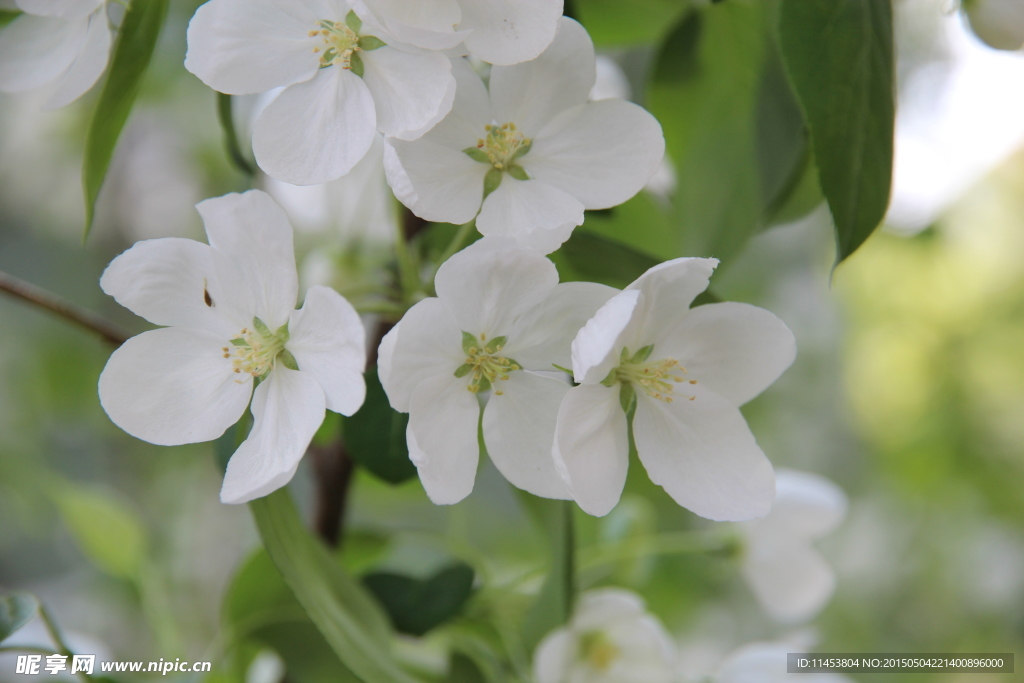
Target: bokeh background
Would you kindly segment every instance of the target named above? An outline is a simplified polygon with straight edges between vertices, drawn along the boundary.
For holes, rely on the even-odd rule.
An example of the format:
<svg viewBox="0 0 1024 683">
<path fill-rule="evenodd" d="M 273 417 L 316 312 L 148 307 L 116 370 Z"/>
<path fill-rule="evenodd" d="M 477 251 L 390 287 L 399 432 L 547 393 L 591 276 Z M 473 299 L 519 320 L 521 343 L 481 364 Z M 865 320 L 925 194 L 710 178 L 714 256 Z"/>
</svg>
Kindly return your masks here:
<svg viewBox="0 0 1024 683">
<path fill-rule="evenodd" d="M 729 652 L 748 641 L 789 639 L 828 652 L 1024 652 L 1024 54 L 993 50 L 980 42 L 948 0 L 896 0 L 899 101 L 894 195 L 886 225 L 833 273 L 833 238 L 828 210 L 814 204 L 770 224 L 724 261 L 711 283 L 717 297 L 762 305 L 778 314 L 797 334 L 799 359 L 777 384 L 743 410 L 774 464 L 823 474 L 838 483 L 852 500 L 846 522 L 819 545 L 839 576 L 835 599 L 810 625 L 777 624 L 762 614 L 730 556 L 659 552 L 665 533 L 710 527 L 654 487 L 634 461 L 622 504 L 604 520 L 576 515 L 584 553 L 640 538 L 654 552 L 649 556 L 583 568 L 583 585 L 621 584 L 642 593 L 679 643 L 684 680 L 700 680 Z M 134 440 L 112 425 L 99 406 L 95 384 L 111 349 L 85 331 L 0 295 L 0 589 L 30 589 L 48 605 L 70 637 L 115 660 L 187 659 L 221 661 L 232 646 L 225 634 L 238 612 L 227 603 L 233 575 L 260 544 L 247 509 L 219 504 L 220 471 L 211 444 L 165 449 Z M 62 111 L 42 112 L 42 97 L 0 95 L 0 269 L 51 290 L 138 333 L 147 326 L 101 293 L 97 279 L 108 261 L 138 239 L 173 236 L 204 239 L 194 203 L 251 185 L 226 159 L 212 92 L 182 68 L 186 24 L 198 1 L 174 2 L 144 90 L 118 148 L 92 233 L 83 247 L 80 167 L 84 134 L 95 93 Z M 342 560 L 355 571 L 382 567 L 425 576 L 454 556 L 471 562 L 490 582 L 463 618 L 501 618 L 501 596 L 536 590 L 545 561 L 545 543 L 500 475 L 486 465 L 469 500 L 446 509 L 430 505 L 417 479 L 393 487 L 360 470 L 356 475 Z M 301 190 L 258 179 L 293 214 L 304 282 L 328 282 L 356 300 L 379 283 L 400 214 L 372 160 L 355 181 Z M 660 48 L 688 9 L 681 0 L 649 0 L 624 13 L 608 0 L 576 3 L 577 13 L 606 57 L 603 85 L 643 103 Z M 686 252 L 686 226 L 677 222 L 689 172 L 668 167 L 652 188 L 616 211 L 589 216 L 584 228 L 622 240 L 663 259 Z M 312 507 L 311 473 L 304 464 L 292 488 L 301 507 Z M 914 674 L 922 682 L 996 681 L 1013 677 Z M 429 663 L 440 650 L 410 640 L 407 656 Z M 243 132 L 258 101 L 237 102 L 236 121 Z M 247 674 L 253 683 L 274 680 L 274 662 Z M 12 659 L 0 657 L 0 681 L 14 680 Z M 44 636 L 33 624 L 18 637 L 38 643 Z M 901 678 L 874 673 L 869 680 L 885 683 Z"/>
</svg>

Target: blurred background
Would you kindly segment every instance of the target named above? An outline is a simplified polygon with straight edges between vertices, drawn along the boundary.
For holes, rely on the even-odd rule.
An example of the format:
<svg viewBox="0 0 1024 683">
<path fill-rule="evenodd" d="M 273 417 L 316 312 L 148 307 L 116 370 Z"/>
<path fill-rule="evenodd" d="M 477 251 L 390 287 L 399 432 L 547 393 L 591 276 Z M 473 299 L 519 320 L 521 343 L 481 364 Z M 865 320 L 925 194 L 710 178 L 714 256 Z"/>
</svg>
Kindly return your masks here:
<svg viewBox="0 0 1024 683">
<path fill-rule="evenodd" d="M 838 574 L 838 588 L 830 605 L 811 624 L 778 624 L 763 614 L 729 555 L 658 553 L 590 567 L 580 577 L 585 586 L 619 584 L 640 592 L 679 644 L 682 680 L 701 680 L 733 649 L 756 640 L 801 642 L 826 652 L 1024 652 L 1024 53 L 991 49 L 975 37 L 963 15 L 947 0 L 896 0 L 899 112 L 894 188 L 887 224 L 835 270 L 831 218 L 812 187 L 804 204 L 765 220 L 751 239 L 728 245 L 711 287 L 719 298 L 754 303 L 777 313 L 798 337 L 798 361 L 773 387 L 743 410 L 773 464 L 823 474 L 850 496 L 848 519 L 818 545 Z M 231 647 L 233 576 L 260 545 L 247 509 L 218 503 L 221 473 L 211 444 L 165 449 L 135 440 L 113 426 L 99 406 L 95 384 L 111 349 L 104 342 L 37 309 L 0 294 L 0 590 L 29 589 L 46 603 L 70 637 L 115 660 L 187 659 L 223 662 Z M 90 238 L 82 245 L 83 209 L 79 176 L 84 133 L 96 92 L 62 111 L 41 111 L 41 95 L 0 95 L 0 269 L 74 301 L 137 333 L 148 327 L 100 292 L 97 279 L 110 259 L 138 240 L 174 235 L 204 240 L 195 202 L 251 186 L 226 156 L 213 93 L 182 67 L 187 22 L 198 1 L 174 2 L 143 92 L 117 149 Z M 433 507 L 415 478 L 394 487 L 358 469 L 349 509 L 342 560 L 353 570 L 391 568 L 426 577 L 454 556 L 471 563 L 494 590 L 471 601 L 463 618 L 501 619 L 501 594 L 535 591 L 545 562 L 545 544 L 503 478 L 487 464 L 470 499 L 454 507 Z M 358 173 L 328 186 L 300 189 L 256 179 L 292 213 L 304 284 L 329 283 L 356 300 L 380 286 L 400 214 L 383 181 L 379 157 L 370 156 Z M 651 107 L 667 129 L 681 124 L 648 102 L 648 81 L 689 7 L 677 0 L 638 2 L 626 18 L 613 2 L 591 0 L 573 5 L 603 55 L 600 86 Z M 620 208 L 590 216 L 582 229 L 623 241 L 658 258 L 701 254 L 713 242 L 680 216 L 692 215 L 689 160 L 675 160 L 644 193 Z M 714 526 L 674 504 L 634 460 L 623 503 L 603 520 L 577 514 L 580 548 L 595 549 L 627 539 L 657 539 L 666 532 Z M 290 658 L 282 644 L 242 675 L 253 683 L 278 680 L 273 657 Z M 312 476 L 304 464 L 292 490 L 307 513 L 312 508 Z M 918 674 L 916 680 L 950 682 L 1012 680 L 993 675 Z M 236 122 L 243 133 L 260 101 L 236 101 Z M 409 638 L 407 656 L 429 662 L 440 650 Z M 46 639 L 37 623 L 19 634 L 19 643 Z M 15 680 L 10 656 L 0 658 L 0 681 Z M 900 676 L 872 674 L 870 680 L 885 683 Z M 567 278 L 581 275 L 559 260 Z"/>
</svg>

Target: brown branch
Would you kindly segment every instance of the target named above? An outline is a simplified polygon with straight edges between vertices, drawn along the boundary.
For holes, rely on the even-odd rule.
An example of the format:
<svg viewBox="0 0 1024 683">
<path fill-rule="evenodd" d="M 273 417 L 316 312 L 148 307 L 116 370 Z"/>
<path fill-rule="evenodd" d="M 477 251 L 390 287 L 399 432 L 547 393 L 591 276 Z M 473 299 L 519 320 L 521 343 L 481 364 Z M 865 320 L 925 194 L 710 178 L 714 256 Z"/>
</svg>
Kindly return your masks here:
<svg viewBox="0 0 1024 683">
<path fill-rule="evenodd" d="M 316 491 L 316 504 L 313 523 L 316 532 L 330 547 L 338 547 L 341 543 L 348 497 L 354 472 L 354 462 L 348 454 L 343 442 L 340 440 L 323 447 L 311 446 L 312 463 L 315 475 Z"/>
<path fill-rule="evenodd" d="M 39 287 L 4 272 L 0 270 L 0 290 L 46 310 L 98 335 L 113 346 L 120 346 L 129 338 L 128 334 L 115 325 L 93 313 Z"/>
</svg>

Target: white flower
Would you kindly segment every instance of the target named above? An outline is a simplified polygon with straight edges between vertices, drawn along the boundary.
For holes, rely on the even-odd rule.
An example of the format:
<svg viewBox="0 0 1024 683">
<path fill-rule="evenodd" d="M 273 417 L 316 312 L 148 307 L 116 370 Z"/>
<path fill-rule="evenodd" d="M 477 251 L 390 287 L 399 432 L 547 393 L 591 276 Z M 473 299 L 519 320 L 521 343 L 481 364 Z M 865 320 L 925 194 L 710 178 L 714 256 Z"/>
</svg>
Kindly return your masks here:
<svg viewBox="0 0 1024 683">
<path fill-rule="evenodd" d="M 77 99 L 94 85 L 107 66 L 111 43 L 111 33 L 103 0 L 17 0 L 17 7 L 24 12 L 0 31 L 0 91 L 11 93 L 50 87 L 50 96 L 45 106 L 50 109 L 62 107 Z"/>
<path fill-rule="evenodd" d="M 535 683 L 671 683 L 675 678 L 674 670 L 676 655 L 673 643 L 660 622 L 646 611 L 643 599 L 630 591 L 609 588 L 582 593 L 569 625 L 551 632 L 538 646 L 534 660 Z"/>
<path fill-rule="evenodd" d="M 241 417 L 252 398 L 254 426 L 229 462 L 220 497 L 225 503 L 242 503 L 267 494 L 288 483 L 327 409 L 350 416 L 361 406 L 366 392 L 362 372 L 365 362 L 364 330 L 356 312 L 342 296 L 324 286 L 309 289 L 302 309 L 294 310 L 298 289 L 291 228 L 283 211 L 267 194 L 256 190 L 203 201 L 197 207 L 204 221 L 210 245 L 177 237 L 141 241 L 112 261 L 100 280 L 103 290 L 138 315 L 163 328 L 136 335 L 113 353 L 99 380 L 100 401 L 113 422 L 133 436 L 163 446 L 214 440 Z"/>
<path fill-rule="evenodd" d="M 360 0 L 354 0 L 354 4 L 364 5 L 398 40 L 424 48 L 441 50 L 454 47 L 464 41 L 466 48 L 479 58 L 492 64 L 509 65 L 534 59 L 553 41 L 563 9 L 563 0 L 517 0 L 513 2 L 495 2 L 487 0 Z"/>
<path fill-rule="evenodd" d="M 392 140 L 384 158 L 389 182 L 399 199 L 417 215 L 427 220 L 460 224 L 475 218 L 481 234 L 511 237 L 523 245 L 548 253 L 555 250 L 583 220 L 584 209 L 606 209 L 634 196 L 655 173 L 664 154 L 664 142 L 658 122 L 649 113 L 633 103 L 612 99 L 588 103 L 588 96 L 595 81 L 595 50 L 585 30 L 577 22 L 563 17 L 555 40 L 539 58 L 525 64 L 492 67 L 488 89 L 463 59 L 452 63 L 458 86 L 452 112 L 427 134 L 415 141 Z"/>
<path fill-rule="evenodd" d="M 1024 7 L 1019 0 L 970 0 L 963 3 L 973 32 L 983 41 L 990 46 L 998 49 L 1015 51 L 1024 47 Z"/>
<path fill-rule="evenodd" d="M 746 541 L 742 570 L 756 597 L 771 616 L 782 622 L 798 622 L 813 618 L 831 598 L 835 588 L 835 576 L 831 568 L 812 545 L 812 541 L 831 532 L 846 517 L 847 497 L 837 485 L 819 475 L 779 469 L 776 476 L 776 499 L 771 511 L 766 517 L 738 525 Z"/>
<path fill-rule="evenodd" d="M 792 643 L 753 643 L 740 648 L 726 659 L 713 679 L 715 683 L 853 683 L 849 678 L 840 674 L 826 673 L 787 673 L 787 653 L 792 652 L 800 652 L 799 646 Z"/>
<path fill-rule="evenodd" d="M 793 335 L 779 319 L 764 309 L 741 303 L 710 304 L 687 310 L 694 298 L 707 287 L 716 259 L 680 258 L 656 266 L 606 303 L 578 334 L 572 345 L 572 367 L 578 386 L 569 391 L 559 410 L 554 453 L 556 462 L 581 508 L 592 515 L 605 515 L 617 504 L 626 478 L 628 446 L 627 409 L 635 404 L 632 432 L 639 458 L 653 481 L 663 487 L 675 501 L 699 515 L 714 520 L 740 521 L 766 515 L 774 497 L 773 468 L 755 441 L 738 407 L 758 395 L 790 365 L 796 353 Z"/>
<path fill-rule="evenodd" d="M 569 345 L 574 334 L 597 308 L 616 292 L 611 288 L 591 283 L 559 283 L 555 266 L 541 255 L 496 238 L 485 238 L 450 258 L 439 270 L 435 281 L 438 297 L 425 299 L 412 307 L 382 341 L 379 353 L 379 375 L 394 409 L 411 415 L 407 432 L 410 456 L 433 503 L 452 505 L 472 492 L 478 460 L 478 424 L 482 425 L 483 439 L 493 463 L 512 484 L 541 497 L 568 498 L 569 493 L 554 467 L 551 452 L 557 409 L 569 386 L 553 364 L 569 364 Z M 486 399 L 481 422 L 481 400 Z"/>
<path fill-rule="evenodd" d="M 403 47 L 368 16 L 360 17 L 345 0 L 211 0 L 199 8 L 189 24 L 186 68 L 216 91 L 237 95 L 256 93 L 287 86 L 260 115 L 253 130 L 253 150 L 260 168 L 281 181 L 302 185 L 323 183 L 344 175 L 366 154 L 377 130 L 397 138 L 416 137 L 447 114 L 451 106 L 455 85 L 449 60 L 444 54 Z"/>
</svg>

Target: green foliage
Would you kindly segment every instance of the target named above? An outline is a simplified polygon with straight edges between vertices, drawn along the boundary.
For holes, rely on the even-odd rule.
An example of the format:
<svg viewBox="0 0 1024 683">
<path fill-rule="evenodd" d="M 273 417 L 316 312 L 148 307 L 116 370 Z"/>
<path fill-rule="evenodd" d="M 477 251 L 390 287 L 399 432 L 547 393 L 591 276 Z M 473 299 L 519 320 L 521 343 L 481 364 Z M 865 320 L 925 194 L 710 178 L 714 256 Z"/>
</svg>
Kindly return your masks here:
<svg viewBox="0 0 1024 683">
<path fill-rule="evenodd" d="M 85 233 L 87 237 L 93 223 L 95 203 L 109 167 L 115 146 L 133 106 L 149 64 L 168 9 L 169 0 L 132 0 L 120 26 L 114 46 L 106 80 L 90 124 L 86 139 L 83 163 L 83 182 L 86 212 Z"/>
<path fill-rule="evenodd" d="M 648 44 L 657 40 L 667 26 L 671 26 L 674 20 L 688 8 L 688 3 L 683 0 L 632 0 L 625 2 L 618 0 L 576 0 L 573 4 L 577 18 L 587 29 L 596 45 L 600 47 L 621 47 Z"/>
<path fill-rule="evenodd" d="M 427 579 L 421 579 L 388 572 L 377 572 L 363 576 L 363 583 L 372 592 L 387 611 L 393 625 L 399 632 L 420 637 L 437 626 L 457 615 L 471 595 L 474 576 L 472 568 L 462 562 L 444 569 Z"/>
<path fill-rule="evenodd" d="M 68 529 L 82 552 L 96 567 L 115 577 L 131 580 L 135 580 L 144 559 L 146 550 L 146 533 L 135 512 L 109 492 L 77 485 L 62 485 L 54 493 L 54 500 Z"/>
<path fill-rule="evenodd" d="M 365 402 L 358 412 L 346 420 L 344 426 L 345 441 L 349 453 L 353 460 L 378 477 L 392 484 L 398 484 L 416 476 L 416 469 L 410 460 L 406 440 L 406 428 L 409 417 L 392 409 L 379 379 L 377 368 L 375 366 L 367 370 L 365 375 L 367 390 Z"/>
<path fill-rule="evenodd" d="M 28 593 L 18 592 L 0 596 L 0 643 L 24 626 L 35 617 L 39 610 L 39 604 L 35 597 Z"/>
<path fill-rule="evenodd" d="M 285 582 L 291 589 L 311 620 L 344 664 L 360 679 L 368 683 L 383 681 L 398 683 L 415 683 L 416 679 L 400 669 L 390 652 L 390 630 L 386 615 L 367 592 L 334 561 L 322 544 L 310 536 L 302 523 L 287 490 L 279 490 L 269 496 L 253 501 L 249 504 L 265 547 Z"/>
<path fill-rule="evenodd" d="M 779 38 L 786 67 L 808 121 L 822 189 L 830 207 L 836 227 L 838 263 L 855 251 L 883 220 L 889 202 L 892 168 L 895 106 L 894 65 L 891 0 L 782 0 L 779 18 Z"/>
<path fill-rule="evenodd" d="M 567 281 L 576 279 L 599 282 L 621 288 L 627 285 L 659 262 L 656 257 L 646 254 L 623 243 L 586 230 L 576 229 L 572 236 L 560 249 L 554 258 L 562 273 L 562 280 Z"/>
<path fill-rule="evenodd" d="M 574 502 L 544 499 L 517 490 L 519 499 L 534 520 L 547 533 L 551 557 L 550 570 L 541 591 L 526 617 L 523 627 L 523 641 L 527 649 L 532 651 L 545 635 L 566 623 L 570 617 L 575 599 L 575 544 L 573 518 Z"/>
<path fill-rule="evenodd" d="M 238 139 L 234 121 L 232 96 L 224 93 L 216 93 L 218 119 L 223 130 L 226 150 L 231 161 L 238 170 L 249 176 L 253 176 L 255 171 L 252 164 L 243 152 Z"/>
</svg>

